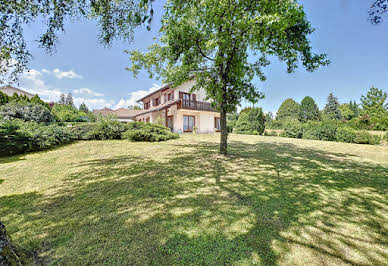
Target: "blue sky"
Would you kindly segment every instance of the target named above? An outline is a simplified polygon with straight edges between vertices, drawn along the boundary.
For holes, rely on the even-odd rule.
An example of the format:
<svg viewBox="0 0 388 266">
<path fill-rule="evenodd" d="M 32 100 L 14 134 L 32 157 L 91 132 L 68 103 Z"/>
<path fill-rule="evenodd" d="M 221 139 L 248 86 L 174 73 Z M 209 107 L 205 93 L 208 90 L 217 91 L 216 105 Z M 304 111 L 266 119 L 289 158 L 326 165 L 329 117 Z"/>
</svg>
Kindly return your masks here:
<svg viewBox="0 0 388 266">
<path fill-rule="evenodd" d="M 373 85 L 386 91 L 388 87 L 388 20 L 380 26 L 372 26 L 367 20 L 367 13 L 372 0 L 302 0 L 305 10 L 310 21 L 317 30 L 310 36 L 315 52 L 327 53 L 332 63 L 327 67 L 322 68 L 315 72 L 309 73 L 300 68 L 294 74 L 287 74 L 285 64 L 275 60 L 265 70 L 268 79 L 265 83 L 257 82 L 257 86 L 267 95 L 259 104 L 266 111 L 276 112 L 282 101 L 290 97 L 299 102 L 306 95 L 313 97 L 320 108 L 324 107 L 327 96 L 332 91 L 342 103 L 358 99 Z M 116 41 L 111 48 L 106 48 L 98 43 L 98 29 L 93 22 L 84 21 L 67 24 L 65 33 L 60 35 L 56 54 L 49 55 L 39 48 L 35 41 L 43 29 L 39 22 L 25 28 L 29 48 L 34 57 L 30 65 L 31 72 L 24 74 L 18 86 L 38 93 L 46 100 L 57 100 L 60 93 L 72 93 L 78 106 L 83 100 L 90 108 L 101 108 L 105 106 L 115 108 L 128 106 L 145 94 L 160 85 L 160 81 L 149 79 L 145 71 L 135 80 L 125 68 L 130 65 L 128 57 L 123 51 L 127 49 L 139 49 L 143 51 L 154 42 L 153 38 L 157 36 L 160 24 L 161 2 L 156 7 L 156 16 L 150 32 L 143 28 L 136 30 L 135 39 L 131 44 Z"/>
</svg>

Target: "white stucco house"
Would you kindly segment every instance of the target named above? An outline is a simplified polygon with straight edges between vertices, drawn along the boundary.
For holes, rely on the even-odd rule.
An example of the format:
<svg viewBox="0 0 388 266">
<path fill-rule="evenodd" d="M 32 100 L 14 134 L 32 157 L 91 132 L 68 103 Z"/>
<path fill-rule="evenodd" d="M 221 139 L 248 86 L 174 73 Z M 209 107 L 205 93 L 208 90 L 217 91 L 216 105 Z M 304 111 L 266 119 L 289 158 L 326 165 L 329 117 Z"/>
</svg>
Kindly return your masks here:
<svg viewBox="0 0 388 266">
<path fill-rule="evenodd" d="M 195 80 L 190 80 L 176 87 L 174 87 L 167 85 L 153 92 L 138 100 L 138 101 L 143 103 L 143 110 L 133 117 L 134 120 L 139 121 L 154 123 L 161 118 L 165 121 L 166 126 L 176 133 L 193 132 L 194 130 L 198 133 L 213 133 L 220 130 L 220 113 L 212 108 L 210 102 L 206 100 L 206 92 L 202 89 L 190 93 L 191 88 L 195 84 Z"/>
</svg>

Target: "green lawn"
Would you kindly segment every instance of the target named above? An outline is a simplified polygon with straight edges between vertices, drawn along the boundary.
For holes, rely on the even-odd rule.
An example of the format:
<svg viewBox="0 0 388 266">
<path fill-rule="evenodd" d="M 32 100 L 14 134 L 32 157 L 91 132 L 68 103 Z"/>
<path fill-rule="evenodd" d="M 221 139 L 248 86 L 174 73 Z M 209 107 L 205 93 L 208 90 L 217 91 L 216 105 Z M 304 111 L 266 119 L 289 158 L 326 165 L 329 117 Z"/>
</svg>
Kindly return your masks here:
<svg viewBox="0 0 388 266">
<path fill-rule="evenodd" d="M 270 137 L 230 135 L 230 156 L 225 158 L 217 154 L 219 135 L 184 135 L 180 139 L 161 143 L 133 143 L 126 141 L 83 141 L 48 151 L 0 159 L 0 217 L 6 225 L 15 243 L 28 250 L 37 250 L 41 262 L 49 264 L 139 264 L 229 264 L 248 265 L 255 264 L 274 265 L 338 265 L 345 264 L 380 265 L 388 263 L 388 146 L 375 146 Z"/>
</svg>

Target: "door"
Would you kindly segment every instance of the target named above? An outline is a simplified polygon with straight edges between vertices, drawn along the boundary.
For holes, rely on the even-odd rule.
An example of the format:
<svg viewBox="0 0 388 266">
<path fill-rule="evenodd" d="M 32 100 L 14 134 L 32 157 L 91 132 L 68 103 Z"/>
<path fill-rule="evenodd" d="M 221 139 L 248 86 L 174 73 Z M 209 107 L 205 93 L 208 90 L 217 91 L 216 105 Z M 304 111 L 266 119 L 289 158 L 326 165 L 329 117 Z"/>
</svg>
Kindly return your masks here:
<svg viewBox="0 0 388 266">
<path fill-rule="evenodd" d="M 171 129 L 172 132 L 173 130 L 173 116 L 168 116 L 167 119 L 167 127 Z"/>
<path fill-rule="evenodd" d="M 195 117 L 193 116 L 184 116 L 184 122 L 183 129 L 184 127 L 184 132 L 192 132 L 195 125 Z"/>
</svg>

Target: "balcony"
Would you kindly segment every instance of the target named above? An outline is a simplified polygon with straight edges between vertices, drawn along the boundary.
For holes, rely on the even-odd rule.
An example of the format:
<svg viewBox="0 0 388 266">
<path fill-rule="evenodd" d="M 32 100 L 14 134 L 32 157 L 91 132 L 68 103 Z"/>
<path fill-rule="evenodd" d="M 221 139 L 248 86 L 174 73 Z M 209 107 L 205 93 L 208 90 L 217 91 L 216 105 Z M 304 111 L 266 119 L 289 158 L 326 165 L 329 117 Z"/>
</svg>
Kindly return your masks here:
<svg viewBox="0 0 388 266">
<path fill-rule="evenodd" d="M 210 103 L 206 102 L 189 100 L 185 99 L 181 99 L 181 101 L 178 105 L 178 109 L 185 109 L 201 111 L 217 112 L 216 110 L 212 108 Z"/>
</svg>

